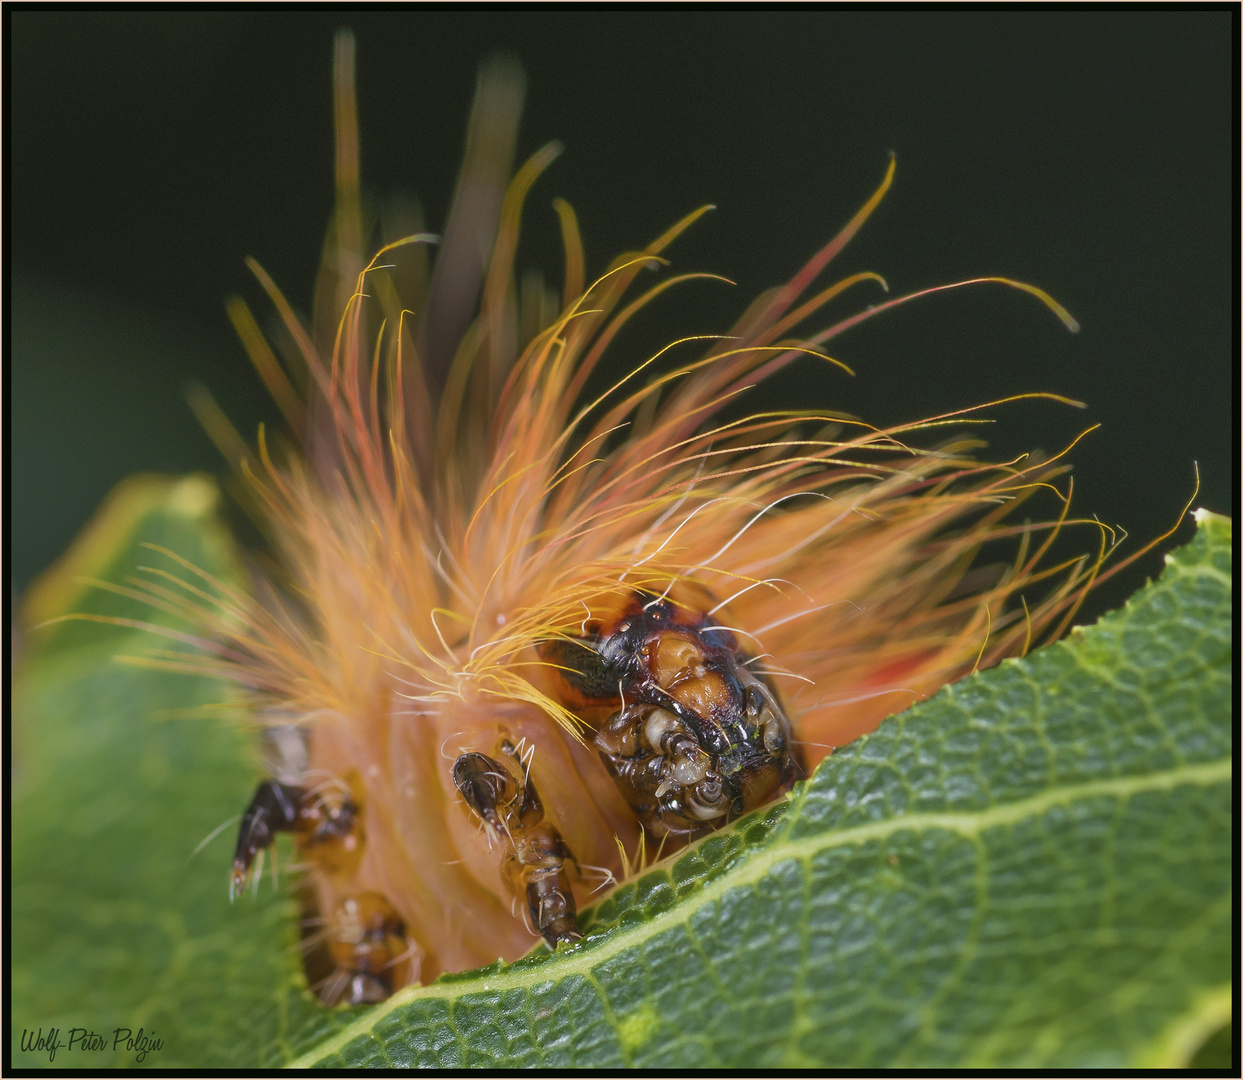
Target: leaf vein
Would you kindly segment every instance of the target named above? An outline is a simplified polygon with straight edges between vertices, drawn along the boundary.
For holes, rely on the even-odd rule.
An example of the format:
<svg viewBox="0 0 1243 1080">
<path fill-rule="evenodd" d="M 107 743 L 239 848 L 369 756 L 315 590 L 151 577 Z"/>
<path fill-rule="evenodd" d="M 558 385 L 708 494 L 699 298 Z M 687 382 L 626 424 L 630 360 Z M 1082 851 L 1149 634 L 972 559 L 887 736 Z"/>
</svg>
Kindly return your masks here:
<svg viewBox="0 0 1243 1080">
<path fill-rule="evenodd" d="M 691 897 L 634 929 L 607 931 L 596 948 L 590 943 L 578 954 L 563 955 L 558 964 L 558 979 L 578 974 L 593 981 L 595 969 L 622 952 L 641 945 L 670 928 L 687 922 L 701 908 L 720 899 L 727 893 L 759 881 L 782 862 L 792 859 L 803 861 L 824 850 L 885 838 L 900 832 L 943 830 L 974 838 L 986 830 L 1009 826 L 1058 806 L 1085 799 L 1111 796 L 1120 798 L 1187 785 L 1208 786 L 1232 780 L 1232 760 L 1223 759 L 1141 775 L 1082 782 L 979 811 L 911 814 L 801 839 L 786 839 L 751 853 L 733 867 L 730 874 L 707 882 Z M 449 1004 L 470 994 L 528 988 L 549 981 L 541 966 L 491 972 L 474 987 L 466 980 L 408 987 L 310 1052 L 288 1064 L 288 1068 L 305 1068 L 334 1054 L 352 1040 L 371 1033 L 379 1020 L 418 1000 L 448 999 Z"/>
</svg>

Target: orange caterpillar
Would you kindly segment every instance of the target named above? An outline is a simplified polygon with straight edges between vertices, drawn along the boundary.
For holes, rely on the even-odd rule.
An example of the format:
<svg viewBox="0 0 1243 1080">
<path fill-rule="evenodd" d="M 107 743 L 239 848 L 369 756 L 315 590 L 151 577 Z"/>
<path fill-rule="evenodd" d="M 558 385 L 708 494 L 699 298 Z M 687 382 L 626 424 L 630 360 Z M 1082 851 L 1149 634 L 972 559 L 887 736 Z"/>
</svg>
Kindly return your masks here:
<svg viewBox="0 0 1243 1080">
<path fill-rule="evenodd" d="M 1062 632 L 1101 561 L 1041 564 L 1067 513 L 1048 525 L 1011 524 L 1014 509 L 1060 471 L 1052 463 L 979 464 L 964 436 L 921 448 L 905 440 L 961 422 L 971 410 L 885 431 L 828 410 L 783 410 L 727 420 L 723 411 L 768 374 L 819 348 L 850 326 L 912 296 L 893 299 L 800 337 L 798 328 L 853 286 L 885 284 L 871 272 L 812 287 L 886 193 L 894 168 L 856 216 L 784 286 L 759 296 L 726 336 L 678 340 L 596 392 L 606 349 L 634 314 L 694 273 L 663 278 L 634 295 L 632 285 L 666 265 L 661 252 L 704 211 L 696 211 L 589 282 L 573 210 L 557 200 L 566 261 L 563 290 L 512 276 L 523 199 L 558 150 L 548 145 L 510 175 L 522 92 L 521 74 L 501 61 L 482 70 L 455 200 L 430 274 L 425 263 L 435 237 L 396 238 L 365 262 L 350 37 L 340 36 L 336 52 L 337 202 L 310 327 L 297 317 L 269 276 L 251 263 L 293 343 L 282 365 L 240 299 L 229 312 L 294 437 L 275 448 L 262 433 L 252 455 L 208 402 L 199 412 L 244 479 L 244 498 L 267 533 L 279 567 L 244 593 L 198 575 L 184 583 L 190 608 L 215 642 L 205 659 L 168 663 L 229 678 L 245 689 L 265 730 L 275 778 L 261 785 L 241 824 L 232 887 L 243 888 L 277 831 L 295 833 L 330 963 L 318 988 L 325 1001 L 378 1001 L 404 984 L 526 953 L 541 935 L 554 946 L 577 940 L 576 909 L 603 883 L 621 878 L 659 841 L 665 852 L 778 796 L 832 750 L 951 680 Z M 981 544 L 1010 538 L 1016 555 L 996 574 L 970 570 Z M 1071 316 L 1040 290 L 989 277 L 1036 295 L 1073 330 Z M 1015 602 L 1038 584 L 1039 603 Z"/>
</svg>

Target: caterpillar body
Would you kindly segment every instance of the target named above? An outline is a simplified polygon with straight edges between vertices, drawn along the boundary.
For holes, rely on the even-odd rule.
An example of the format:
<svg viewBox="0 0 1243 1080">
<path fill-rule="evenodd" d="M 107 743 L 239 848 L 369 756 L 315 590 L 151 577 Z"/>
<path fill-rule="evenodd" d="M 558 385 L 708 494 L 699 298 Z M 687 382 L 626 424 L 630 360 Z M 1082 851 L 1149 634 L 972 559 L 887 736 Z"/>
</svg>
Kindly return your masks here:
<svg viewBox="0 0 1243 1080">
<path fill-rule="evenodd" d="M 244 590 L 197 578 L 198 614 L 213 645 L 197 666 L 242 686 L 263 726 L 272 769 L 243 816 L 230 873 L 233 893 L 248 885 L 277 832 L 292 832 L 305 867 L 321 966 L 312 981 L 325 1002 L 377 1002 L 403 985 L 525 953 L 542 937 L 555 948 L 578 940 L 577 911 L 599 886 L 621 878 L 658 844 L 665 853 L 779 796 L 837 746 L 958 676 L 1062 630 L 1100 565 L 1087 557 L 1049 568 L 1042 562 L 1068 511 L 1046 524 L 1013 524 L 1012 511 L 1059 474 L 1057 461 L 980 464 L 964 436 L 924 447 L 906 441 L 965 414 L 882 430 L 829 410 L 772 411 L 730 420 L 723 412 L 754 384 L 802 355 L 822 358 L 824 342 L 910 295 L 844 316 L 811 334 L 797 329 L 851 288 L 884 285 L 865 272 L 812 291 L 812 285 L 885 195 L 894 164 L 869 202 L 788 283 L 757 298 L 726 336 L 687 338 L 629 368 L 601 393 L 587 393 L 618 330 L 689 273 L 631 292 L 700 210 L 588 282 L 573 209 L 557 200 L 567 268 L 559 291 L 512 277 L 523 199 L 557 151 L 546 146 L 510 176 L 522 91 L 520 72 L 503 60 L 482 69 L 458 186 L 433 266 L 428 234 L 395 235 L 365 262 L 350 36 L 339 36 L 336 51 L 337 202 L 310 324 L 300 319 L 262 268 L 251 264 L 281 318 L 288 347 L 283 363 L 242 300 L 229 311 L 291 434 L 247 449 L 208 405 L 199 414 L 238 468 L 244 501 L 265 532 L 276 560 Z M 970 568 L 981 545 L 1010 540 L 1013 561 L 982 575 Z M 1036 295 L 1072 329 L 1073 319 L 1038 288 L 1004 281 Z"/>
</svg>

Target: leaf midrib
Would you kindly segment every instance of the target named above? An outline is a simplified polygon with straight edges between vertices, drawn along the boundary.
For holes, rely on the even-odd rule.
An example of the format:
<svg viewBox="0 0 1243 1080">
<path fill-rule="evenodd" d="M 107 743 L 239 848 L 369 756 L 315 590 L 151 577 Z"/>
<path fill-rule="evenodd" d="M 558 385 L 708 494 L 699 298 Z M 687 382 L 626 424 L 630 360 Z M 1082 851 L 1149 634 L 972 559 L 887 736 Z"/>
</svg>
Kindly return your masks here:
<svg viewBox="0 0 1243 1080">
<path fill-rule="evenodd" d="M 536 987 L 575 975 L 587 976 L 602 963 L 657 936 L 676 925 L 686 923 L 699 910 L 734 890 L 757 882 L 781 862 L 793 859 L 805 861 L 821 851 L 888 837 L 901 832 L 942 830 L 973 838 L 989 829 L 1009 826 L 1058 806 L 1096 797 L 1128 797 L 1139 793 L 1167 790 L 1183 785 L 1208 786 L 1233 779 L 1232 759 L 1226 758 L 1149 773 L 1089 781 L 1050 789 L 1025 798 L 977 811 L 953 813 L 914 813 L 794 840 L 783 840 L 743 856 L 731 869 L 666 910 L 633 928 L 614 928 L 603 942 L 557 960 L 555 975 L 549 975 L 542 966 L 505 970 L 482 978 L 408 987 L 285 1067 L 305 1069 L 337 1052 L 354 1039 L 369 1034 L 388 1014 L 416 1000 L 458 999 L 472 993 Z M 797 822 L 797 808 L 787 825 Z"/>
</svg>

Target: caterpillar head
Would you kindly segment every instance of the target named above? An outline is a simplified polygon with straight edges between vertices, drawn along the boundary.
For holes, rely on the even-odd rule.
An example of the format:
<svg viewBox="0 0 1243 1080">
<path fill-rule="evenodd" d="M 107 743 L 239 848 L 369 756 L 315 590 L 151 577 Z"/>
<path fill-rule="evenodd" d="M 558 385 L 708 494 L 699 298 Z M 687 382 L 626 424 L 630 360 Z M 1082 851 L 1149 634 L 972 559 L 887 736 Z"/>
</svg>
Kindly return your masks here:
<svg viewBox="0 0 1243 1080">
<path fill-rule="evenodd" d="M 681 607 L 663 597 L 637 591 L 618 617 L 590 627 L 584 636 L 547 642 L 541 649 L 544 659 L 558 670 L 570 706 L 617 706 L 598 727 L 594 744 L 639 818 L 654 834 L 691 834 L 716 827 L 771 800 L 802 773 L 789 720 L 774 690 L 747 667 L 750 661 L 730 630 L 713 624 L 708 615 Z"/>
</svg>

